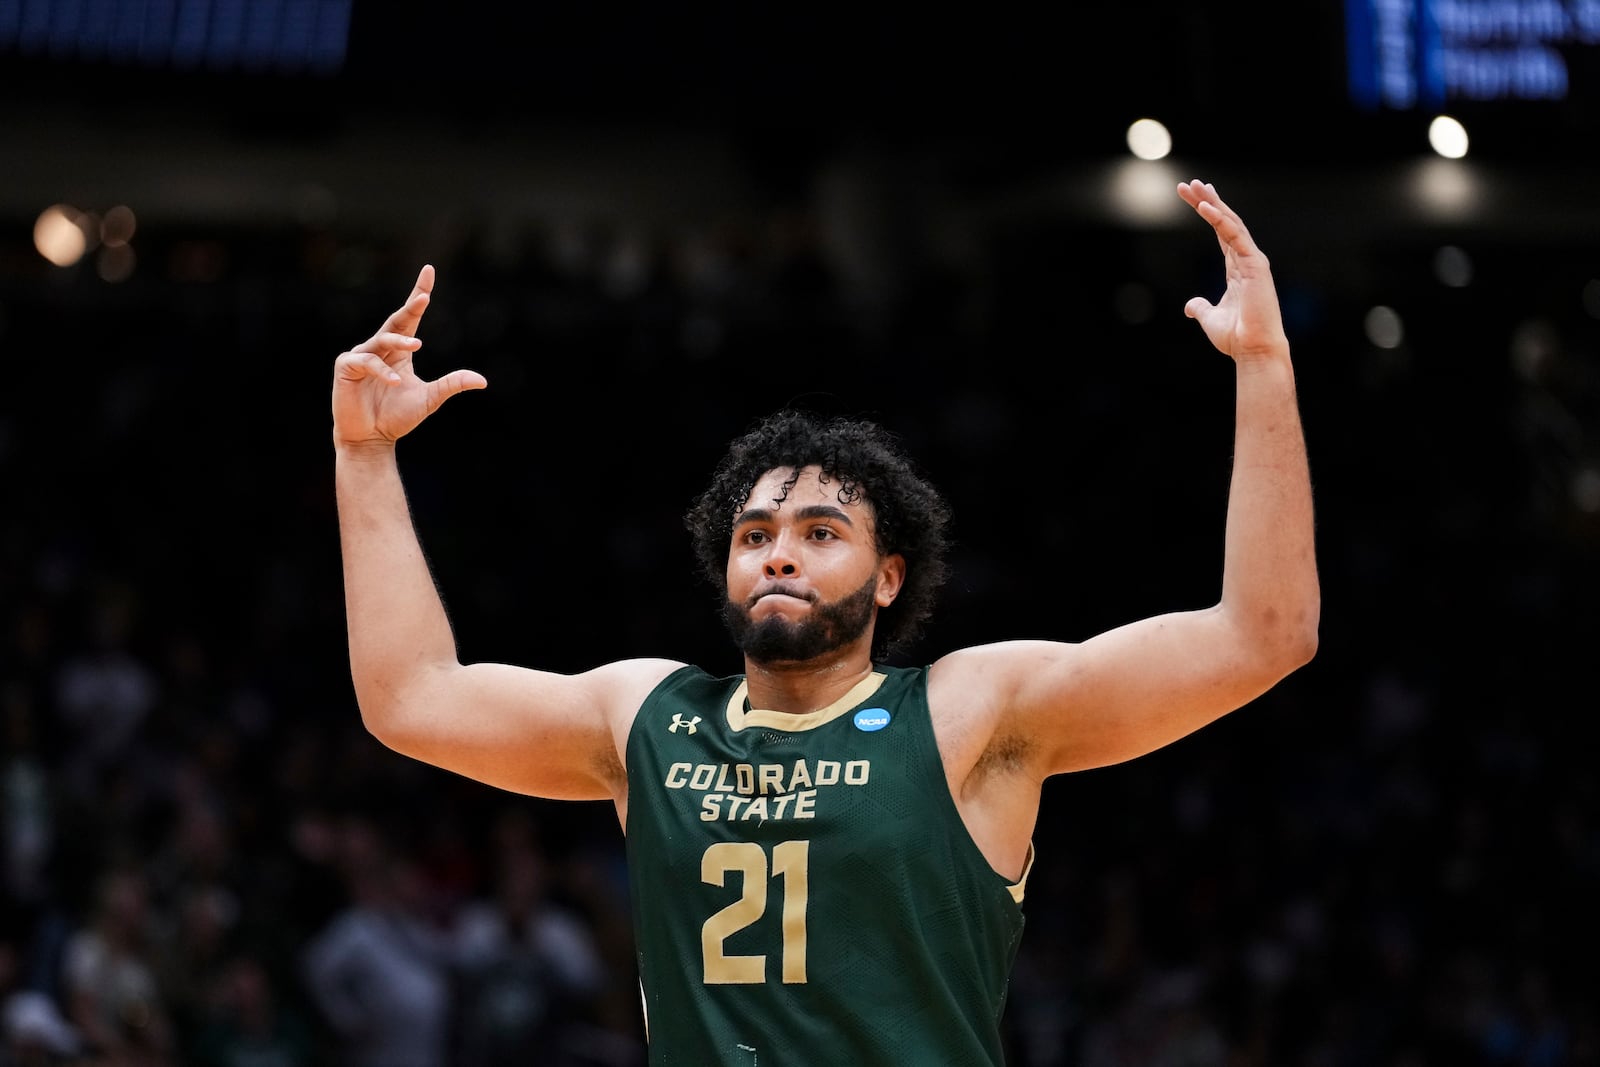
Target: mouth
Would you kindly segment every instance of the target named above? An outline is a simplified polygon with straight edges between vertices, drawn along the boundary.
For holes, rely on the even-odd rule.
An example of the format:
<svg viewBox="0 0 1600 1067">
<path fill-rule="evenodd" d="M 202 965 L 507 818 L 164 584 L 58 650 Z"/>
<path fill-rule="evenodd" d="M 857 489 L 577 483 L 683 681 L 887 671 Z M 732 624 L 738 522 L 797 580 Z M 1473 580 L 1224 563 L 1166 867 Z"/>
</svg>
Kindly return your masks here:
<svg viewBox="0 0 1600 1067">
<path fill-rule="evenodd" d="M 753 607 L 762 600 L 772 597 L 782 597 L 802 601 L 808 603 L 814 603 L 817 599 L 815 594 L 795 586 L 784 584 L 778 584 L 760 590 L 747 601 L 747 607 Z"/>
</svg>

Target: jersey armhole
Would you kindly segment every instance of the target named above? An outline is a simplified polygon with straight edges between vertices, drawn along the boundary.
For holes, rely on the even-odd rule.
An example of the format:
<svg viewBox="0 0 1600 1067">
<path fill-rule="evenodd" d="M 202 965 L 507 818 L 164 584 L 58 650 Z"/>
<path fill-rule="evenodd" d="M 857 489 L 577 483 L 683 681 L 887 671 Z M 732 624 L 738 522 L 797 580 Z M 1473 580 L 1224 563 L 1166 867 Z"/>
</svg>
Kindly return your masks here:
<svg viewBox="0 0 1600 1067">
<path fill-rule="evenodd" d="M 1036 858 L 1035 843 L 1030 837 L 1025 855 L 1023 869 L 1015 881 L 995 868 L 984 853 L 962 815 L 944 772 L 943 754 L 939 747 L 937 735 L 933 728 L 931 704 L 927 687 L 929 667 L 920 668 L 921 677 L 918 683 L 921 688 L 922 704 L 927 713 L 925 725 L 927 744 L 932 753 L 933 777 L 937 780 L 931 785 L 943 799 L 949 817 L 959 835 L 984 869 L 1003 886 L 1015 905 L 1020 906 L 1024 900 L 1027 882 Z"/>
<path fill-rule="evenodd" d="M 1024 898 L 1028 879 L 1036 857 L 1034 842 L 1030 839 L 1028 846 L 1023 870 L 1018 880 L 1006 887 L 1016 905 L 1022 905 Z"/>
</svg>

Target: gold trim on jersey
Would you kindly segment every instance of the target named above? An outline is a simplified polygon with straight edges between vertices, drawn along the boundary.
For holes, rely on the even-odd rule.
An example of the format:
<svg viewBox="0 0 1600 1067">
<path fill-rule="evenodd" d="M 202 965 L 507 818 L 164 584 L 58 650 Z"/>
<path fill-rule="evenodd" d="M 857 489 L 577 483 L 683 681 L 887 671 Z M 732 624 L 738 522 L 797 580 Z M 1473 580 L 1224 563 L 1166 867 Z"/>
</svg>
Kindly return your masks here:
<svg viewBox="0 0 1600 1067">
<path fill-rule="evenodd" d="M 832 721 L 872 695 L 887 678 L 882 672 L 874 672 L 857 684 L 837 701 L 820 710 L 798 715 L 762 709 L 745 710 L 748 694 L 748 681 L 742 679 L 728 702 L 726 715 L 729 729 L 737 733 L 752 726 L 792 731 L 809 730 Z"/>
<path fill-rule="evenodd" d="M 1030 840 L 1025 860 L 1024 869 L 1017 881 L 1007 887 L 1015 903 L 1022 904 L 1024 899 L 1026 884 L 1035 860 L 1035 849 L 1032 841 Z"/>
</svg>

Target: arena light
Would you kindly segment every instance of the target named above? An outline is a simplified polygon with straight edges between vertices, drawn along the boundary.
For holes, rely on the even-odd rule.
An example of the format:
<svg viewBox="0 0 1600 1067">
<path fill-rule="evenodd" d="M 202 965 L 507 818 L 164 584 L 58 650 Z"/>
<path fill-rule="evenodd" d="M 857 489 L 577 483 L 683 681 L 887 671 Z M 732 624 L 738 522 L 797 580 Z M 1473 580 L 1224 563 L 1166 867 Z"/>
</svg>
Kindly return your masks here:
<svg viewBox="0 0 1600 1067">
<path fill-rule="evenodd" d="M 45 209 L 36 220 L 34 228 L 35 249 L 46 259 L 57 267 L 68 267 L 77 263 L 90 248 L 90 235 L 85 214 L 68 205 L 56 204 Z"/>
<path fill-rule="evenodd" d="M 1409 175 L 1409 191 L 1415 207 L 1421 216 L 1436 222 L 1466 222 L 1481 211 L 1486 195 L 1482 176 L 1469 161 L 1426 157 L 1418 160 Z"/>
<path fill-rule="evenodd" d="M 1164 159 L 1170 154 L 1173 144 L 1170 132 L 1160 121 L 1149 118 L 1141 118 L 1131 124 L 1126 133 L 1126 142 L 1129 149 L 1137 158 L 1149 161 Z"/>
<path fill-rule="evenodd" d="M 1106 181 L 1105 192 L 1110 209 L 1125 222 L 1134 225 L 1159 225 L 1169 223 L 1179 217 L 1179 210 L 1186 205 L 1174 194 L 1180 176 L 1168 162 L 1123 158 L 1117 161 Z"/>
<path fill-rule="evenodd" d="M 100 222 L 100 234 L 102 242 L 109 247 L 119 247 L 129 244 L 137 228 L 136 216 L 130 208 L 124 205 L 118 205 L 108 209 Z"/>
<path fill-rule="evenodd" d="M 1439 115 L 1431 121 L 1428 132 L 1429 143 L 1437 154 L 1447 159 L 1460 159 L 1468 155 L 1469 139 L 1466 129 L 1459 120 L 1447 115 Z"/>
<path fill-rule="evenodd" d="M 1391 350 L 1400 347 L 1404 338 L 1404 327 L 1400 316 L 1393 308 L 1382 305 L 1370 308 L 1364 319 L 1364 330 L 1369 341 L 1378 348 Z"/>
</svg>

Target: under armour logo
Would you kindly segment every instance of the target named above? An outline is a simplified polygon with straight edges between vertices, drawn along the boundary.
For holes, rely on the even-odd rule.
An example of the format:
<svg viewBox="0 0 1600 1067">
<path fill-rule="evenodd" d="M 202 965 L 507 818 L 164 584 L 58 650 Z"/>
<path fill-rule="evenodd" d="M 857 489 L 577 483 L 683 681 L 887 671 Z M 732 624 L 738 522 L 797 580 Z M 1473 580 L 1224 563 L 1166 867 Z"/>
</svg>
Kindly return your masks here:
<svg viewBox="0 0 1600 1067">
<path fill-rule="evenodd" d="M 697 732 L 696 726 L 701 720 L 701 716 L 695 716 L 691 719 L 686 721 L 680 714 L 674 714 L 669 728 L 669 732 L 676 733 L 680 727 L 685 727 L 691 736 Z"/>
</svg>

